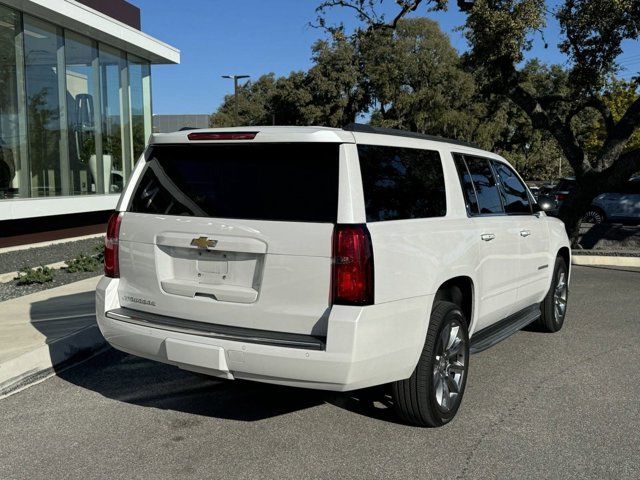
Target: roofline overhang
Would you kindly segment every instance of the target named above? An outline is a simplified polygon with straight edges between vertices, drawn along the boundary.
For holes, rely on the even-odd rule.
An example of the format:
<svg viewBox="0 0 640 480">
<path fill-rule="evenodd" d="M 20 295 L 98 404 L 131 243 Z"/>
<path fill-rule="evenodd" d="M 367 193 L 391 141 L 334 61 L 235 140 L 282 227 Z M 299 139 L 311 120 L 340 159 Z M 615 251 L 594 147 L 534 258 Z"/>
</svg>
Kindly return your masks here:
<svg viewBox="0 0 640 480">
<path fill-rule="evenodd" d="M 147 60 L 154 64 L 180 64 L 180 50 L 156 39 L 134 28 L 74 0 L 0 0 L 0 3 L 63 27 L 125 51 Z"/>
</svg>

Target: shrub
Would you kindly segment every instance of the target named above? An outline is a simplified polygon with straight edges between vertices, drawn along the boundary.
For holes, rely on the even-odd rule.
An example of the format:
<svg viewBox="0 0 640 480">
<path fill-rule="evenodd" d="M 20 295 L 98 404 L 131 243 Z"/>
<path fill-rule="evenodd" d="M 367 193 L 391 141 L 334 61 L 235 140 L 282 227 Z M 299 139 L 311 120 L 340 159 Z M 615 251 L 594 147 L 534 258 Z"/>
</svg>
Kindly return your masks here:
<svg viewBox="0 0 640 480">
<path fill-rule="evenodd" d="M 88 256 L 84 254 L 80 254 L 77 258 L 72 259 L 65 262 L 67 266 L 66 270 L 71 273 L 80 272 L 92 272 L 96 271 L 100 267 L 101 263 L 96 257 L 92 256 Z"/>
<path fill-rule="evenodd" d="M 94 248 L 94 252 L 95 252 L 94 256 L 100 263 L 104 263 L 104 252 L 105 248 L 104 241 L 103 243 L 97 244 Z"/>
<path fill-rule="evenodd" d="M 41 284 L 53 281 L 54 273 L 52 269 L 46 266 L 42 266 L 35 268 L 25 267 L 18 272 L 18 276 L 15 279 L 18 285 L 22 285 Z"/>
</svg>

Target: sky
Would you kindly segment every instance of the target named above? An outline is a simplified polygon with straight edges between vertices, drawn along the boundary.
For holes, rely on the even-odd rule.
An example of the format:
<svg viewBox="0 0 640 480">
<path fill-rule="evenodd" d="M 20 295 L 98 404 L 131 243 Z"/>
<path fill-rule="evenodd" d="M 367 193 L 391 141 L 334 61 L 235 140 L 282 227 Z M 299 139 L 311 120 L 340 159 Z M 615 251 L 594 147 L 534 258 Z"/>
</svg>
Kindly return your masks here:
<svg viewBox="0 0 640 480">
<path fill-rule="evenodd" d="M 142 10 L 142 31 L 181 50 L 181 65 L 157 65 L 152 67 L 153 110 L 155 114 L 180 114 L 213 113 L 221 103 L 225 95 L 233 91 L 232 81 L 220 77 L 226 74 L 244 74 L 256 79 L 261 75 L 272 72 L 279 76 L 286 75 L 295 70 L 307 70 L 311 65 L 311 45 L 326 34 L 308 24 L 316 19 L 315 8 L 320 0 L 128 0 Z M 555 47 L 560 33 L 558 24 L 550 19 L 544 33 L 549 48 L 544 48 L 540 36 L 536 36 L 533 50 L 526 55 L 530 58 L 537 57 L 545 62 L 565 64 L 566 60 Z M 464 23 L 464 16 L 452 5 L 449 11 L 426 14 L 439 23 L 441 29 L 449 35 L 453 46 L 461 52 L 468 48 L 461 32 L 456 29 Z M 628 42 L 621 57 L 623 65 L 637 72 L 640 67 L 640 48 L 637 42 Z M 348 29 L 356 24 L 354 16 L 343 9 L 336 9 L 335 18 L 344 22 Z M 393 14 L 395 2 L 386 0 L 384 9 Z"/>
</svg>

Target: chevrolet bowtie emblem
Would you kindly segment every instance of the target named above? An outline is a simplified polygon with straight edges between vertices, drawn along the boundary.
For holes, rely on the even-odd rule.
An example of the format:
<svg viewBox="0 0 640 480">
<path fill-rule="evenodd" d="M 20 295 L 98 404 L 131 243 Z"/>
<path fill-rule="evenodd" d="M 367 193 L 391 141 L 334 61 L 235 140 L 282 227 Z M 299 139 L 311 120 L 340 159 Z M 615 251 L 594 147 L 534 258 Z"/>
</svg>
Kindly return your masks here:
<svg viewBox="0 0 640 480">
<path fill-rule="evenodd" d="M 203 236 L 201 237 L 192 239 L 190 245 L 193 246 L 197 247 L 201 249 L 213 248 L 217 245 L 218 241 L 216 240 L 212 240 L 208 239 L 208 237 Z"/>
</svg>

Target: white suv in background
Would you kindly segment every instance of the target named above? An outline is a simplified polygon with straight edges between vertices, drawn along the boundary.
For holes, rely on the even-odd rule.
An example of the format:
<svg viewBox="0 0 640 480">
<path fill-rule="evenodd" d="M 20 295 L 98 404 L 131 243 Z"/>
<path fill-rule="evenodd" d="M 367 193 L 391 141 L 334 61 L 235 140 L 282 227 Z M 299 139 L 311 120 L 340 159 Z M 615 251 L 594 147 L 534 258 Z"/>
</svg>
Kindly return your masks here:
<svg viewBox="0 0 640 480">
<path fill-rule="evenodd" d="M 105 254 L 105 276 L 97 287 L 97 321 L 107 341 L 119 350 L 201 373 L 229 379 L 246 379 L 283 385 L 343 391 L 390 383 L 395 408 L 404 421 L 423 426 L 441 426 L 455 417 L 464 393 L 470 353 L 481 351 L 534 321 L 550 333 L 561 329 L 565 317 L 570 263 L 569 242 L 562 223 L 541 213 L 524 183 L 504 158 L 463 143 L 416 134 L 352 124 L 343 130 L 315 127 L 253 127 L 186 131 L 154 135 L 109 223 Z"/>
</svg>

